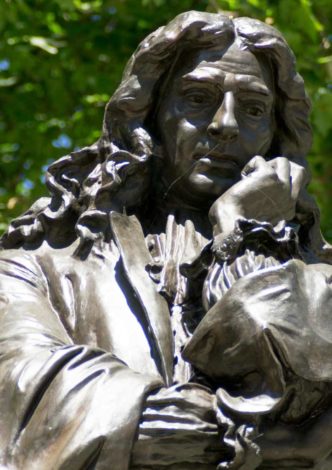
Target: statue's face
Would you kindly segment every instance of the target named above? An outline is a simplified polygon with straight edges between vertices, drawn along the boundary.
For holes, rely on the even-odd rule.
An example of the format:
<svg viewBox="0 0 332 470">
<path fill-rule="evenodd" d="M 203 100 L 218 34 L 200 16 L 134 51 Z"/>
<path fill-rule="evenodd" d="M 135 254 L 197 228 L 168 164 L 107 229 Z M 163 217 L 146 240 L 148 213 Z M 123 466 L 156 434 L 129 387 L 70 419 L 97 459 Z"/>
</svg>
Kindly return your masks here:
<svg viewBox="0 0 332 470">
<path fill-rule="evenodd" d="M 208 50 L 196 52 L 185 59 L 174 73 L 167 90 L 162 98 L 157 118 L 157 124 L 164 153 L 164 174 L 168 186 L 177 180 L 172 187 L 172 194 L 184 202 L 196 204 L 205 201 L 213 201 L 240 179 L 241 171 L 248 161 L 256 155 L 264 156 L 270 147 L 275 128 L 273 114 L 274 97 L 271 72 L 267 65 L 259 61 L 251 52 L 241 50 L 234 44 L 225 51 Z"/>
</svg>

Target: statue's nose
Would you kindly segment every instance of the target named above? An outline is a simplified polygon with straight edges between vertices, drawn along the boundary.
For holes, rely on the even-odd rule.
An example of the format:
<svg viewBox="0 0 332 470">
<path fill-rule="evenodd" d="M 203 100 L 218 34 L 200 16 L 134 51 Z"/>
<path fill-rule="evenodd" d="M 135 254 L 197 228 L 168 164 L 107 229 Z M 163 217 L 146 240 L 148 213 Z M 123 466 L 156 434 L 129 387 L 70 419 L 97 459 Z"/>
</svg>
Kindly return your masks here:
<svg viewBox="0 0 332 470">
<path fill-rule="evenodd" d="M 230 142 L 236 139 L 239 133 L 238 124 L 235 115 L 235 101 L 234 96 L 232 92 L 226 92 L 222 103 L 220 107 L 219 107 L 207 129 L 210 136 L 221 140 L 225 142 Z"/>
</svg>

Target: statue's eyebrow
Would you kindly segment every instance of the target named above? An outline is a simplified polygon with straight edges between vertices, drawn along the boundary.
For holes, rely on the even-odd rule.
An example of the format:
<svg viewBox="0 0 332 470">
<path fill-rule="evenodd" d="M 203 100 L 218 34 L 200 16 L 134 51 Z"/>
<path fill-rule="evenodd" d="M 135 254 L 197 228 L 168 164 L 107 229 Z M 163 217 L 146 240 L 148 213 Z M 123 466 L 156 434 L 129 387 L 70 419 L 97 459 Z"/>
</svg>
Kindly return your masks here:
<svg viewBox="0 0 332 470">
<path fill-rule="evenodd" d="M 201 67 L 181 77 L 186 82 L 194 81 L 203 82 L 208 82 L 217 85 L 216 80 L 217 78 L 220 84 L 221 83 L 223 82 L 223 78 L 225 78 L 220 75 L 220 70 L 217 69 L 212 67 Z"/>
<path fill-rule="evenodd" d="M 225 81 L 225 77 L 218 68 L 211 67 L 201 67 L 181 77 L 183 79 L 184 85 L 191 82 L 209 83 L 217 87 L 224 88 Z M 273 93 L 259 78 L 253 75 L 245 74 L 233 74 L 236 76 L 234 86 L 238 90 L 247 91 L 261 94 L 267 97 L 273 98 Z M 227 84 L 231 83 L 227 79 Z"/>
<path fill-rule="evenodd" d="M 256 77 L 248 75 L 237 75 L 236 80 L 236 84 L 238 89 L 240 90 L 252 92 L 261 94 L 267 97 L 269 97 L 273 98 L 273 94 L 271 90 L 260 80 Z M 248 80 L 249 77 L 253 77 L 253 80 Z"/>
</svg>

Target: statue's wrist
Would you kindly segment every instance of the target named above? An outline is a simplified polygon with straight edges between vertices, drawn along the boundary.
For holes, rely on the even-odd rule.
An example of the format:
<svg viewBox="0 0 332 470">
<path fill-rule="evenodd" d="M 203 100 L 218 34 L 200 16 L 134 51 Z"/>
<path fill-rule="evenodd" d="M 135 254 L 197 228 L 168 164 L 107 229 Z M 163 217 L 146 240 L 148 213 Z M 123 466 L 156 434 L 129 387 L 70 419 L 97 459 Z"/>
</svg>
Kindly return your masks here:
<svg viewBox="0 0 332 470">
<path fill-rule="evenodd" d="M 287 259 L 290 257 L 298 256 L 298 251 L 297 246 L 298 244 L 296 232 L 290 227 L 284 226 L 277 229 L 271 224 L 267 222 L 263 222 L 253 219 L 247 219 L 243 217 L 239 217 L 235 220 L 233 230 L 221 232 L 214 236 L 212 247 L 212 251 L 216 258 L 222 261 L 231 261 L 246 248 L 257 250 L 263 253 L 268 253 L 272 252 L 281 257 Z"/>
<path fill-rule="evenodd" d="M 221 201 L 218 201 L 215 205 L 211 210 L 209 215 L 210 219 L 213 229 L 213 234 L 214 238 L 220 235 L 226 237 L 231 234 L 236 228 L 237 220 L 241 219 L 245 219 L 244 211 L 242 210 L 241 205 L 237 204 L 233 199 L 229 200 L 226 198 Z"/>
</svg>

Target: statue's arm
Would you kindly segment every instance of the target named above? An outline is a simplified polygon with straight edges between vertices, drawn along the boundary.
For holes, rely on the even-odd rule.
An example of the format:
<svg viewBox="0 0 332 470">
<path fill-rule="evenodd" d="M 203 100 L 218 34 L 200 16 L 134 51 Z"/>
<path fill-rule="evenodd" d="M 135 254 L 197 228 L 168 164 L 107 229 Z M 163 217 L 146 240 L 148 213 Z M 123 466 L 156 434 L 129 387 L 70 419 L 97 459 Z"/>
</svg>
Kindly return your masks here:
<svg viewBox="0 0 332 470">
<path fill-rule="evenodd" d="M 73 343 L 50 303 L 46 280 L 43 273 L 36 262 L 26 254 L 14 255 L 4 251 L 0 260 L 0 413 L 1 417 L 0 436 L 0 463 L 13 469 L 86 468 L 89 464 L 104 465 L 112 464 L 112 469 L 123 470 L 128 468 L 131 448 L 140 416 L 143 399 L 148 392 L 161 385 L 159 380 L 133 372 L 121 361 L 103 350 Z"/>
<path fill-rule="evenodd" d="M 259 437 L 254 441 L 260 449 L 264 464 L 262 468 L 286 468 L 299 470 L 303 468 L 321 468 L 325 470 L 331 468 L 332 440 L 330 431 L 332 423 L 331 380 L 331 359 L 332 343 L 329 335 L 332 303 L 331 276 L 331 266 L 322 264 L 306 265 L 300 261 L 291 261 L 281 266 L 248 275 L 235 282 L 226 294 L 208 311 L 191 338 L 183 353 L 185 358 L 223 387 L 233 381 L 239 386 L 235 394 L 231 388 L 230 394 L 217 392 L 220 410 L 232 410 L 232 416 L 241 423 L 249 417 L 257 419 Z M 261 420 L 265 413 L 269 418 Z"/>
</svg>

